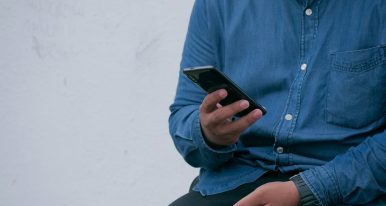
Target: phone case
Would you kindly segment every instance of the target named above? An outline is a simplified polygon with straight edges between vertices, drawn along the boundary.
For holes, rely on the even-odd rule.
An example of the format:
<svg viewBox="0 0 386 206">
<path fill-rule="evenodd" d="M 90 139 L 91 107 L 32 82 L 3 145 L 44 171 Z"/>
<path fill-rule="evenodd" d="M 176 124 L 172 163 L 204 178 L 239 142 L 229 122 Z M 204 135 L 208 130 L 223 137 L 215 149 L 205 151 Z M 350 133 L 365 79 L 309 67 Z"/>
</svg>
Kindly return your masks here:
<svg viewBox="0 0 386 206">
<path fill-rule="evenodd" d="M 186 68 L 183 71 L 184 74 L 197 85 L 201 87 L 205 92 L 209 93 L 213 92 L 219 89 L 226 89 L 229 95 L 219 103 L 224 106 L 243 99 L 248 101 L 250 105 L 248 108 L 239 113 L 234 116 L 240 117 L 245 115 L 257 108 L 261 110 L 264 116 L 268 111 L 261 105 L 257 103 L 251 98 L 238 86 L 228 77 L 223 73 L 212 66 L 205 66 L 201 67 Z"/>
</svg>

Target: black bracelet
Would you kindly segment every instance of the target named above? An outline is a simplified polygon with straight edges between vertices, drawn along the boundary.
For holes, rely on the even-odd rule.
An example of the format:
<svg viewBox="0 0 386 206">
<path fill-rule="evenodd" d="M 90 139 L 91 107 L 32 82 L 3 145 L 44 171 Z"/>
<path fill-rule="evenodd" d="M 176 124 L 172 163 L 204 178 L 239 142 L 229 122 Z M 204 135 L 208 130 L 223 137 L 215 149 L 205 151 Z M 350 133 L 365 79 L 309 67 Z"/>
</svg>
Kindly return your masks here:
<svg viewBox="0 0 386 206">
<path fill-rule="evenodd" d="M 320 202 L 318 201 L 310 189 L 303 180 L 300 175 L 296 175 L 290 178 L 290 180 L 294 182 L 296 186 L 300 196 L 300 202 L 302 206 L 321 206 Z"/>
</svg>

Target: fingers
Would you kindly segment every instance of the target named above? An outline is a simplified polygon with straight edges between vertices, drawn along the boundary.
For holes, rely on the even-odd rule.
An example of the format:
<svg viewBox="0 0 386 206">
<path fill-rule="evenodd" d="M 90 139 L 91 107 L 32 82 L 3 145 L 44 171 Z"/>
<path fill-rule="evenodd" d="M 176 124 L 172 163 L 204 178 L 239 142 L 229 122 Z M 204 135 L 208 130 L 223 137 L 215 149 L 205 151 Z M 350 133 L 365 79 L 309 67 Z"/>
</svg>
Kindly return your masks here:
<svg viewBox="0 0 386 206">
<path fill-rule="evenodd" d="M 233 144 L 237 141 L 241 133 L 245 130 L 251 125 L 255 122 L 262 117 L 262 112 L 258 109 L 253 110 L 253 111 L 236 121 L 232 121 L 232 117 L 238 113 L 246 109 L 250 106 L 248 101 L 244 100 L 238 101 L 226 106 L 222 106 L 218 103 L 222 100 L 227 97 L 227 93 L 225 89 L 221 89 L 207 95 L 203 101 L 200 107 L 200 122 L 203 133 L 209 142 L 219 145 L 223 145 L 225 146 Z"/>
<path fill-rule="evenodd" d="M 251 125 L 255 122 L 262 117 L 262 111 L 258 109 L 253 110 L 253 111 L 236 121 L 230 122 L 232 117 L 238 113 L 248 108 L 249 106 L 249 102 L 245 100 L 241 100 L 233 103 L 229 105 L 223 107 L 216 102 L 216 96 L 212 96 L 205 100 L 201 109 L 206 111 L 209 113 L 204 114 L 206 120 L 201 123 L 210 127 L 223 125 L 225 122 L 226 126 L 221 129 L 221 132 L 225 134 L 232 134 L 237 135 L 241 133 Z M 219 95 L 217 93 L 217 98 Z"/>
<path fill-rule="evenodd" d="M 251 125 L 254 123 L 263 116 L 262 111 L 258 109 L 256 109 L 244 116 L 238 120 L 233 122 L 227 126 L 227 130 L 240 134 L 241 133 Z"/>
<path fill-rule="evenodd" d="M 227 92 L 225 89 L 221 89 L 207 95 L 204 99 L 200 107 L 200 112 L 203 113 L 210 113 L 214 111 L 218 108 L 217 104 L 223 99 L 227 96 Z"/>
<path fill-rule="evenodd" d="M 249 102 L 245 100 L 240 100 L 224 107 L 221 107 L 219 108 L 211 114 L 210 115 L 210 121 L 213 122 L 221 123 L 228 119 L 230 119 L 236 114 L 248 108 L 249 106 Z"/>
<path fill-rule="evenodd" d="M 223 120 L 215 119 L 211 119 L 202 123 L 203 129 L 205 134 L 208 134 L 207 128 L 212 128 L 209 133 L 218 138 L 212 138 L 211 140 L 215 143 L 221 145 L 230 145 L 235 143 L 238 139 L 241 133 L 243 132 L 250 126 L 262 117 L 262 112 L 258 109 L 256 109 L 251 112 L 245 116 L 236 121 L 232 121 L 227 119 Z"/>
</svg>

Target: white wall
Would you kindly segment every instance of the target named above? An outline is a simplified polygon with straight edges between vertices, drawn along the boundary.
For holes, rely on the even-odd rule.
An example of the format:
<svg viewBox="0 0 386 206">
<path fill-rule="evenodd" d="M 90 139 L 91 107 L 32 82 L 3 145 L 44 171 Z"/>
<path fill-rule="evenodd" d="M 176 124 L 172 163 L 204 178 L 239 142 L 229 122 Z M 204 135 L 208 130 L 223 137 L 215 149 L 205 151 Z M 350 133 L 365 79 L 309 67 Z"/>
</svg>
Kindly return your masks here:
<svg viewBox="0 0 386 206">
<path fill-rule="evenodd" d="M 42 206 L 157 205 L 166 205 L 187 191 L 189 183 L 197 173 L 196 169 L 189 167 L 176 152 L 168 133 L 167 119 L 169 114 L 168 108 L 174 96 L 181 51 L 193 0 L 0 0 L 0 206 Z"/>
</svg>

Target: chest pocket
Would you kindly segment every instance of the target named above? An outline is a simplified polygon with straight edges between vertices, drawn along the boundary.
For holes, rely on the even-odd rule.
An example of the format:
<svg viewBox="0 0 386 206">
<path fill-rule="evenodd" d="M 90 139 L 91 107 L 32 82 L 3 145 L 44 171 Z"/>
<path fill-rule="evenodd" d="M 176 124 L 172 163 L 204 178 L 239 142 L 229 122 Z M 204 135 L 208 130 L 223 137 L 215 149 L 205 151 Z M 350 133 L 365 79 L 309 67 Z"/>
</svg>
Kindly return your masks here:
<svg viewBox="0 0 386 206">
<path fill-rule="evenodd" d="M 328 87 L 326 107 L 326 121 L 329 123 L 351 128 L 361 128 L 386 117 L 386 45 L 366 49 L 353 51 L 331 53 L 330 57 L 331 59 L 331 66 L 328 83 Z"/>
</svg>

